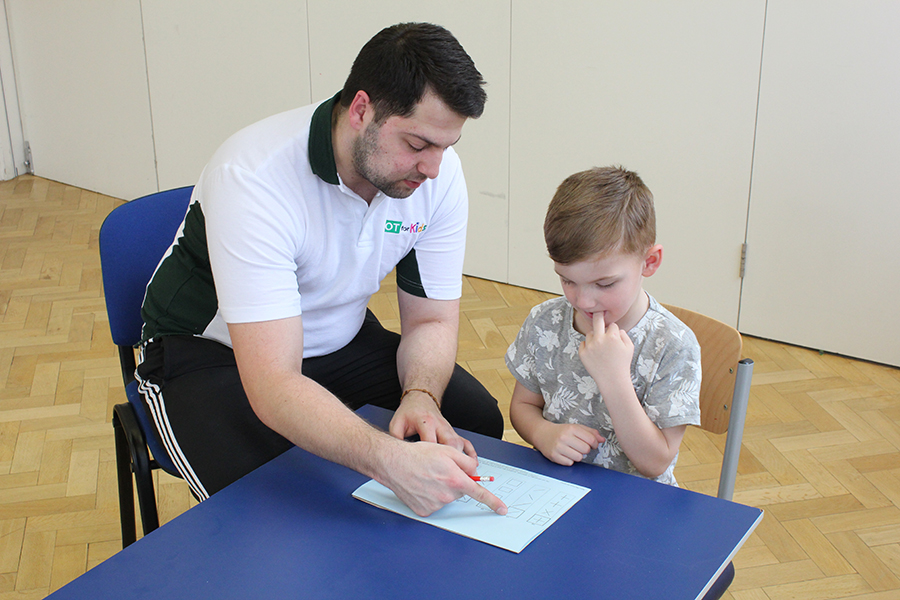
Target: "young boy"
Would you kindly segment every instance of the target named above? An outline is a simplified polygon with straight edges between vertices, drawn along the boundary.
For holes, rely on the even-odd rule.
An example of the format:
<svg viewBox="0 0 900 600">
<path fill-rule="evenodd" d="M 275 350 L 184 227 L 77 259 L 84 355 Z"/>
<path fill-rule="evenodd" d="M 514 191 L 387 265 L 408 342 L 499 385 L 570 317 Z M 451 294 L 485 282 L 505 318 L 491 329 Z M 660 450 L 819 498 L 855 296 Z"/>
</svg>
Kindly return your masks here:
<svg viewBox="0 0 900 600">
<path fill-rule="evenodd" d="M 565 295 L 534 307 L 506 355 L 507 366 L 517 380 L 510 407 L 510 417 L 517 432 L 550 460 L 565 465 L 583 461 L 677 486 L 673 473 L 679 449 L 687 424 L 700 424 L 699 395 L 701 377 L 700 348 L 692 331 L 642 289 L 643 278 L 653 275 L 661 264 L 662 247 L 655 243 L 655 214 L 652 195 L 637 174 L 618 167 L 594 168 L 568 177 L 559 187 L 548 208 L 544 226 L 545 240 Z"/>
</svg>

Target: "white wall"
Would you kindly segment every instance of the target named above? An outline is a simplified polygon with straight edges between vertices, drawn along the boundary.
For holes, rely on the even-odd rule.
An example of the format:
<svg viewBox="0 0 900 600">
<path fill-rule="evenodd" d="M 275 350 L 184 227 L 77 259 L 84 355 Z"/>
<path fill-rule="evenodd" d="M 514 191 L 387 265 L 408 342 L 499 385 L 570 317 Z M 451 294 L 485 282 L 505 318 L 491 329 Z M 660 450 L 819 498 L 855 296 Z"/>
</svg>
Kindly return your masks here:
<svg viewBox="0 0 900 600">
<path fill-rule="evenodd" d="M 736 1 L 568 0 L 551 5 L 535 0 L 390 1 L 264 0 L 256 3 L 160 0 L 5 0 L 24 136 L 31 143 L 36 174 L 124 198 L 194 182 L 211 152 L 231 133 L 260 117 L 330 96 L 341 84 L 359 47 L 382 27 L 398 21 L 427 20 L 443 24 L 457 35 L 489 82 L 485 116 L 466 125 L 459 146 L 471 199 L 466 274 L 559 292 L 544 249 L 540 223 L 555 186 L 569 173 L 595 165 L 620 163 L 639 172 L 655 194 L 665 260 L 647 287 L 661 300 L 710 314 L 753 334 L 900 365 L 895 339 L 900 329 L 891 301 L 900 295 L 900 266 L 892 247 L 898 206 L 900 72 L 898 36 L 900 4 L 884 0 L 744 0 Z M 738 277 L 740 250 L 749 222 L 750 257 L 746 279 Z M 7 82 L 11 68 L 0 49 L 0 74 Z"/>
<path fill-rule="evenodd" d="M 747 333 L 900 366 L 900 254 L 896 249 L 900 214 L 900 3 L 883 1 L 849 2 L 832 0 L 810 3 L 769 1 L 748 239 L 748 267 L 741 304 L 740 330 Z"/>
<path fill-rule="evenodd" d="M 268 115 L 326 98 L 339 90 L 360 47 L 380 29 L 395 22 L 421 20 L 440 23 L 452 30 L 476 61 L 488 83 L 489 104 L 485 116 L 468 124 L 458 145 L 472 196 L 466 271 L 507 281 L 509 78 L 509 1 L 486 3 L 476 0 L 453 3 L 396 0 L 388 4 L 351 0 L 338 4 L 325 0 L 264 0 L 252 4 L 231 0 L 213 3 L 170 0 L 98 0 L 76 3 L 47 0 L 8 0 L 15 55 L 22 89 L 26 137 L 31 143 L 37 174 L 126 199 L 195 182 L 204 164 L 225 138 L 242 127 Z"/>
<path fill-rule="evenodd" d="M 639 173 L 654 194 L 658 217 L 658 241 L 664 245 L 663 265 L 646 287 L 666 302 L 687 307 L 736 324 L 740 290 L 739 261 L 745 230 L 765 1 L 741 2 L 700 1 L 663 3 L 653 1 L 564 3 L 548 13 L 540 1 L 517 2 L 513 15 L 510 170 L 510 280 L 525 286 L 561 292 L 543 243 L 542 226 L 545 209 L 558 184 L 570 173 L 594 166 L 620 164 Z"/>
<path fill-rule="evenodd" d="M 31 146 L 35 172 L 41 176 L 119 197 L 132 197 L 157 190 L 147 76 L 142 35 L 140 4 L 138 0 L 94 0 L 87 2 L 66 2 L 50 0 L 7 0 L 7 8 L 24 136 Z"/>
<path fill-rule="evenodd" d="M 304 3 L 293 0 L 269 0 L 262 11 L 259 4 L 236 0 L 217 0 L 214 11 L 204 3 L 175 0 L 141 0 L 146 48 L 147 68 L 160 190 L 194 184 L 208 159 L 225 139 L 241 128 L 265 117 L 311 102 L 306 8 Z"/>
<path fill-rule="evenodd" d="M 0 114 L 0 180 L 9 180 L 27 171 L 21 121 L 18 104 L 18 95 L 14 73 L 12 51 L 6 14 L 6 5 L 5 0 L 0 0 L 0 106 L 3 110 Z M 8 126 L 3 127 L 3 117 Z"/>
</svg>

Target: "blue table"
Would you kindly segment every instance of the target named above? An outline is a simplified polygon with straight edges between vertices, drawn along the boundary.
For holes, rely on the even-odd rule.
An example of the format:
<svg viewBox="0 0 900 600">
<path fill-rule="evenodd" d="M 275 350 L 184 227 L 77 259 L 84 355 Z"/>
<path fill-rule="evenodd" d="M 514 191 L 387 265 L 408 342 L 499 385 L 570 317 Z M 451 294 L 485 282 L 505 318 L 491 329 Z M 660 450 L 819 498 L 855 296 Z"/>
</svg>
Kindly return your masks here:
<svg viewBox="0 0 900 600">
<path fill-rule="evenodd" d="M 553 464 L 532 449 L 465 432 L 481 456 L 589 487 L 593 490 L 518 554 L 458 535 L 374 507 L 351 497 L 351 493 L 368 478 L 295 447 L 117 554 L 50 596 L 54 600 L 120 598 L 146 599 L 351 598 L 541 598 L 698 599 L 763 517 L 761 510 L 588 465 L 565 467 Z M 376 425 L 386 428 L 391 412 L 366 406 L 358 413 Z"/>
</svg>

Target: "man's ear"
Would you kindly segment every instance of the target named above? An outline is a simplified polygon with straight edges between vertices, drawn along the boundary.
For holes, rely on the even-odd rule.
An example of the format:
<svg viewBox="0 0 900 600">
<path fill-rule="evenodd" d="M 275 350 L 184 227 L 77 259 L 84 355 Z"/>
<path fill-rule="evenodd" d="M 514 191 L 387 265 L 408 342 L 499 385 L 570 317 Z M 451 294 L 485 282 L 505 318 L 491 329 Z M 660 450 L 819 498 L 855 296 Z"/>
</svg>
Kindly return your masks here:
<svg viewBox="0 0 900 600">
<path fill-rule="evenodd" d="M 652 246 L 647 252 L 644 258 L 643 265 L 642 274 L 644 277 L 648 277 L 654 274 L 660 266 L 662 261 L 663 249 L 661 245 L 657 244 Z"/>
<path fill-rule="evenodd" d="M 364 128 L 374 115 L 374 108 L 368 95 L 364 90 L 358 90 L 348 109 L 348 121 L 352 128 L 358 131 Z"/>
</svg>

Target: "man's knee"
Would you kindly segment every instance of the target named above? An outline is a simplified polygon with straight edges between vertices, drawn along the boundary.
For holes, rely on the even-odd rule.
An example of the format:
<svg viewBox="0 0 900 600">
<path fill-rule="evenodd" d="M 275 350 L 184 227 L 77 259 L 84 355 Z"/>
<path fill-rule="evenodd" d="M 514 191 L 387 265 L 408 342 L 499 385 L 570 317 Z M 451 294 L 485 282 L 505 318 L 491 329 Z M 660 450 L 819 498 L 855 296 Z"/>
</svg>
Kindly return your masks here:
<svg viewBox="0 0 900 600">
<path fill-rule="evenodd" d="M 497 438 L 501 438 L 504 430 L 504 420 L 497 401 L 483 385 L 473 376 L 457 364 L 453 374 L 442 399 L 442 413 L 452 426 Z"/>
</svg>

